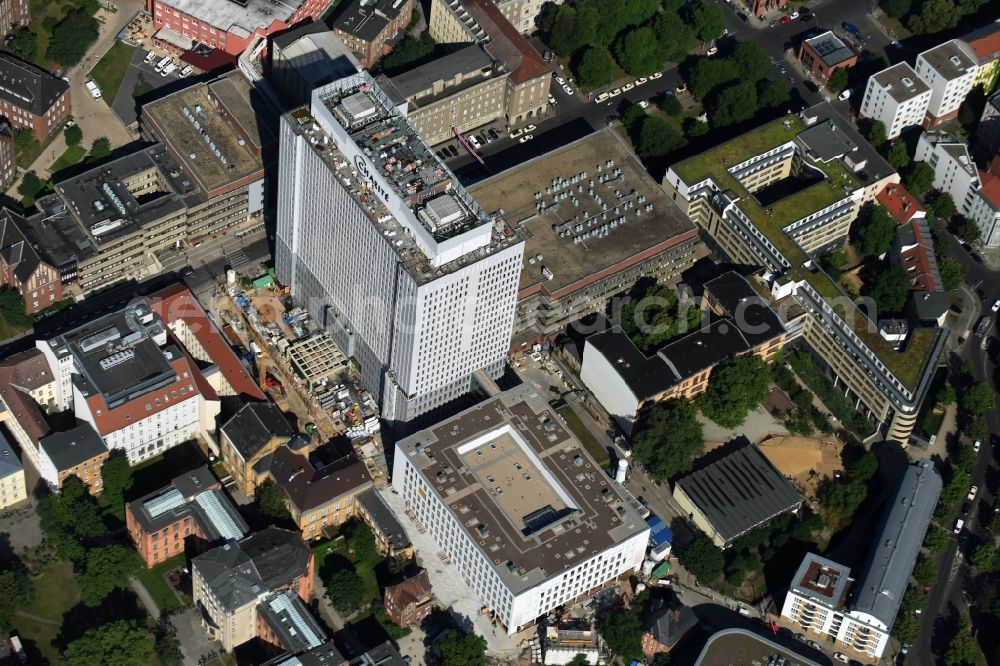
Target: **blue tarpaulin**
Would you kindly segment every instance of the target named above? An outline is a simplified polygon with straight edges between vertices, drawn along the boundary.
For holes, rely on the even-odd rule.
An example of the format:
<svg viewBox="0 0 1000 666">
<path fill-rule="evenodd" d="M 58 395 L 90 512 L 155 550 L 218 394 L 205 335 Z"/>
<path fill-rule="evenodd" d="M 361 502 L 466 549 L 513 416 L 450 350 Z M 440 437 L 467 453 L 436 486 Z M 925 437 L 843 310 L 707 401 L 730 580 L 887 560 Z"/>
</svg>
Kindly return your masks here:
<svg viewBox="0 0 1000 666">
<path fill-rule="evenodd" d="M 650 541 L 655 548 L 672 540 L 672 532 L 668 526 L 664 523 L 662 519 L 654 514 L 651 514 L 646 521 L 651 530 Z"/>
</svg>

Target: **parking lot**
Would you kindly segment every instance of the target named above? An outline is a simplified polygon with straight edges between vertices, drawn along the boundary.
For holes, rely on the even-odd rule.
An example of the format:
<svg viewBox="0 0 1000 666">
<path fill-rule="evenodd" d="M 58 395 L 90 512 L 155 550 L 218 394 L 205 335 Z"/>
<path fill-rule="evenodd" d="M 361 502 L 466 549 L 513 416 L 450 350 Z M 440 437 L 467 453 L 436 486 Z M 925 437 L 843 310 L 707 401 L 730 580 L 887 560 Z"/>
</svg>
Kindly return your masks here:
<svg viewBox="0 0 1000 666">
<path fill-rule="evenodd" d="M 176 82 L 182 78 L 180 74 L 185 64 L 174 58 L 174 62 L 179 65 L 173 72 L 166 76 L 162 76 L 155 68 L 157 64 L 164 57 L 159 53 L 148 63 L 144 62 L 148 50 L 138 48 L 135 52 L 125 73 L 116 97 L 111 104 L 112 109 L 127 128 L 137 121 L 139 106 L 133 93 L 138 92 L 140 97 L 154 90 Z"/>
</svg>

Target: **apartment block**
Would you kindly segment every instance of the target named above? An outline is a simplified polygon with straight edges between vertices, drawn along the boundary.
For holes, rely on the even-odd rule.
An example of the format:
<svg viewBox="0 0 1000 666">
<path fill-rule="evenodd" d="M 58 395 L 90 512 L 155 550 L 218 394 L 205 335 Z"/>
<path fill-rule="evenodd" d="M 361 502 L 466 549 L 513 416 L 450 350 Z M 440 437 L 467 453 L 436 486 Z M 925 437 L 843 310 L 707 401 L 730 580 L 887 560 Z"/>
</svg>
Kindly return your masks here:
<svg viewBox="0 0 1000 666">
<path fill-rule="evenodd" d="M 227 653 L 257 636 L 260 607 L 274 592 L 290 590 L 304 602 L 309 602 L 313 596 L 315 570 L 313 554 L 296 532 L 271 527 L 239 541 L 218 546 L 192 559 L 191 563 L 193 602 L 200 612 L 202 625 L 212 639 L 219 641 Z"/>
<path fill-rule="evenodd" d="M 530 34 L 536 32 L 542 8 L 547 3 L 543 0 L 499 0 L 496 4 L 500 11 L 515 29 L 524 34 Z M 560 5 L 563 0 L 558 0 L 552 4 Z"/>
<path fill-rule="evenodd" d="M 792 580 L 781 611 L 781 620 L 807 636 L 822 641 L 833 640 L 836 649 L 851 658 L 866 660 L 880 660 L 889 641 L 891 631 L 942 487 L 941 479 L 934 471 L 932 462 L 925 461 L 908 466 L 896 487 L 892 501 L 888 503 L 878 536 L 871 541 L 870 551 L 860 575 L 852 578 L 850 568 L 814 554 L 805 557 Z"/>
<path fill-rule="evenodd" d="M 154 26 L 153 43 L 160 48 L 179 55 L 188 52 L 207 48 L 224 52 L 237 57 L 256 41 L 274 33 L 280 32 L 301 21 L 320 18 L 330 5 L 330 0 L 283 0 L 279 3 L 272 0 L 146 0 L 146 9 L 152 17 Z"/>
<path fill-rule="evenodd" d="M 649 540 L 649 526 L 535 390 L 521 387 L 505 392 L 397 442 L 391 483 L 420 524 L 424 526 L 479 600 L 495 612 L 497 622 L 511 635 L 531 625 L 541 616 L 558 607 L 583 601 L 639 569 Z"/>
<path fill-rule="evenodd" d="M 914 160 L 926 162 L 934 171 L 933 187 L 939 191 L 948 193 L 952 198 L 958 211 L 966 215 L 978 190 L 982 184 L 979 177 L 979 171 L 969 152 L 967 144 L 956 136 L 938 131 L 928 131 L 921 134 L 916 148 Z"/>
<path fill-rule="evenodd" d="M 979 64 L 970 56 L 968 48 L 958 40 L 950 40 L 919 54 L 916 59 L 915 71 L 932 90 L 923 126 L 928 128 L 935 127 L 956 117 L 959 108 L 972 88 Z"/>
<path fill-rule="evenodd" d="M 898 182 L 898 176 L 864 139 L 825 103 L 777 120 L 669 168 L 663 183 L 668 192 L 733 262 L 762 266 L 770 277 L 770 294 L 775 301 L 793 296 L 806 314 L 801 334 L 840 389 L 860 411 L 870 417 L 884 437 L 907 443 L 937 364 L 947 333 L 918 321 L 909 322 L 902 337 L 885 329 L 875 313 L 862 312 L 812 258 L 844 243 L 861 204 L 874 200 L 887 184 Z M 793 188 L 772 188 L 792 175 L 807 176 Z"/>
<path fill-rule="evenodd" d="M 923 124 L 931 100 L 932 92 L 930 86 L 921 79 L 909 64 L 902 62 L 877 73 L 869 78 L 859 112 L 862 117 L 883 123 L 890 139 L 897 138 L 904 129 Z"/>
<path fill-rule="evenodd" d="M 103 491 L 103 479 L 101 471 L 104 463 L 110 456 L 110 452 L 104 440 L 89 422 L 79 421 L 69 430 L 53 431 L 40 438 L 37 446 L 39 473 L 53 491 L 60 489 L 68 477 L 75 476 L 80 480 L 91 494 L 97 495 Z"/>
<path fill-rule="evenodd" d="M 605 312 L 611 298 L 628 290 L 641 277 L 654 278 L 666 284 L 678 281 L 683 272 L 708 253 L 694 225 L 647 171 L 614 129 L 606 128 L 483 180 L 469 190 L 486 210 L 501 210 L 527 232 L 524 253 L 526 259 L 520 273 L 512 350 L 520 351 L 551 342 L 573 322 L 596 312 Z"/>
<path fill-rule="evenodd" d="M 53 133 L 62 129 L 66 117 L 72 113 L 70 87 L 67 82 L 32 64 L 5 53 L 0 53 L 0 116 L 6 117 L 12 128 L 30 130 L 39 142 L 43 142 Z M 0 4 L 0 12 L 6 4 Z M 0 31 L 6 33 L 6 28 Z"/>
<path fill-rule="evenodd" d="M 984 154 L 992 156 L 997 154 L 1000 149 L 1000 92 L 996 92 L 987 98 L 977 129 L 975 140 L 975 144 L 982 150 Z"/>
<path fill-rule="evenodd" d="M 696 328 L 670 341 L 654 352 L 644 354 L 619 327 L 589 336 L 585 342 L 580 374 L 581 380 L 622 428 L 629 433 L 644 408 L 650 404 L 676 398 L 693 398 L 706 390 L 713 368 L 731 357 L 754 354 L 769 362 L 782 349 L 787 334 L 783 325 L 766 300 L 740 274 L 730 271 L 706 283 L 701 305 L 703 316 Z M 688 307 L 698 307 L 691 302 Z"/>
<path fill-rule="evenodd" d="M 991 248 L 1000 247 L 1000 178 L 996 175 L 1000 170 L 995 159 L 989 171 L 979 171 L 981 186 L 973 198 L 966 214 L 969 219 L 976 223 L 980 231 L 980 242 L 984 247 Z"/>
<path fill-rule="evenodd" d="M 410 23 L 414 7 L 414 0 L 350 0 L 347 6 L 341 10 L 333 25 L 333 31 L 353 53 L 363 68 L 369 69 L 383 56 L 390 52 L 397 39 Z"/>
<path fill-rule="evenodd" d="M 17 456 L 11 444 L 0 431 L 0 512 L 27 499 L 27 492 L 24 468 Z"/>
<path fill-rule="evenodd" d="M 282 117 L 276 261 L 277 274 L 296 299 L 330 333 L 340 350 L 357 361 L 365 388 L 375 396 L 385 420 L 403 423 L 470 392 L 473 372 L 483 367 L 494 378 L 502 373 L 512 328 L 523 243 L 518 231 L 499 215 L 488 215 L 433 152 L 371 77 L 362 73 L 313 91 L 312 105 Z M 327 224 L 332 214 L 340 221 L 336 227 Z"/>
<path fill-rule="evenodd" d="M 263 458 L 290 441 L 296 433 L 281 412 L 272 402 L 256 402 L 245 405 L 220 428 L 219 443 L 222 461 L 233 478 L 237 488 L 247 497 L 254 497 L 257 486 L 257 477 L 252 468 Z"/>
</svg>

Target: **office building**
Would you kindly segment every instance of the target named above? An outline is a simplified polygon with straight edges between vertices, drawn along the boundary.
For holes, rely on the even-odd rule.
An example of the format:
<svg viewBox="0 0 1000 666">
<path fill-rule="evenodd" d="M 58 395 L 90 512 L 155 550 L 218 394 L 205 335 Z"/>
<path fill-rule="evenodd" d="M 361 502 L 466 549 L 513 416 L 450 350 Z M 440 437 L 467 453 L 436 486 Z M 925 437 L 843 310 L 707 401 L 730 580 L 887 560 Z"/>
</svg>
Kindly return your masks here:
<svg viewBox="0 0 1000 666">
<path fill-rule="evenodd" d="M 777 664 L 788 666 L 820 666 L 820 663 L 802 655 L 799 650 L 777 642 L 746 629 L 729 628 L 717 631 L 711 635 L 695 661 L 693 666 L 712 666 L 732 663 L 734 655 L 761 655 Z"/>
<path fill-rule="evenodd" d="M 664 187 L 734 262 L 762 266 L 769 277 L 771 298 L 778 301 L 792 296 L 806 313 L 801 334 L 841 391 L 861 413 L 868 415 L 885 437 L 906 444 L 937 365 L 947 332 L 918 321 L 910 322 L 904 336 L 887 336 L 873 313 L 864 313 L 812 259 L 844 243 L 860 206 L 875 199 L 888 183 L 898 182 L 898 177 L 857 132 L 825 103 L 785 117 L 668 168 Z"/>
<path fill-rule="evenodd" d="M 506 391 L 397 443 L 391 483 L 415 517 L 427 530 L 475 595 L 496 614 L 496 620 L 511 635 L 534 623 L 537 618 L 556 608 L 584 600 L 639 569 L 649 540 L 649 526 L 541 397 L 527 386 Z"/>
<path fill-rule="evenodd" d="M 321 449 L 308 456 L 304 453 L 291 450 L 288 446 L 281 446 L 263 458 L 253 467 L 259 483 L 267 480 L 281 488 L 284 493 L 290 517 L 300 530 L 304 539 L 317 539 L 324 536 L 326 527 L 337 527 L 357 515 L 356 506 L 357 498 L 365 491 L 372 488 L 372 480 L 364 462 L 350 456 L 329 456 L 329 451 Z"/>
<path fill-rule="evenodd" d="M 25 314 L 34 314 L 61 301 L 63 297 L 63 285 L 60 272 L 57 268 L 44 260 L 22 231 L 27 225 L 26 219 L 10 210 L 5 208 L 0 211 L 0 285 L 17 290 L 24 301 Z"/>
<path fill-rule="evenodd" d="M 886 509 L 878 536 L 874 538 L 860 576 L 852 579 L 849 568 L 814 554 L 807 555 L 793 578 L 782 608 L 781 618 L 810 638 L 815 637 L 820 641 L 833 640 L 838 650 L 853 658 L 877 660 L 881 658 L 889 641 L 890 634 L 942 487 L 942 482 L 930 461 L 922 461 L 906 468 Z"/>
<path fill-rule="evenodd" d="M 329 0 L 146 0 L 146 9 L 153 18 L 153 45 L 177 55 L 206 48 L 221 51 L 232 56 L 238 56 L 257 40 L 285 30 L 301 21 L 320 18 L 331 4 Z"/>
<path fill-rule="evenodd" d="M 504 119 L 508 127 L 513 127 L 543 116 L 547 109 L 552 70 L 533 46 L 504 15 L 500 6 L 488 0 L 432 0 L 428 30 L 438 43 L 480 43 L 491 57 L 500 62 L 508 74 L 505 81 Z"/>
<path fill-rule="evenodd" d="M 606 128 L 484 180 L 469 189 L 485 210 L 503 210 L 508 220 L 527 231 L 524 253 L 527 259 L 520 272 L 517 309 L 512 346 L 516 351 L 556 338 L 571 323 L 595 312 L 604 312 L 611 297 L 629 290 L 639 277 L 652 277 L 665 284 L 678 281 L 683 271 L 707 253 L 694 225 L 651 177 L 614 129 Z"/>
<path fill-rule="evenodd" d="M 413 554 L 412 544 L 404 528 L 396 515 L 388 506 L 377 490 L 371 488 L 358 494 L 354 499 L 354 510 L 356 515 L 369 526 L 374 534 L 378 551 L 388 557 L 401 557 L 410 558 Z"/>
<path fill-rule="evenodd" d="M 540 13 L 546 2 L 542 0 L 498 0 L 496 4 L 500 11 L 515 29 L 524 34 L 530 34 L 537 31 Z M 563 0 L 556 0 L 553 4 L 562 4 Z"/>
<path fill-rule="evenodd" d="M 320 648 L 327 640 L 326 630 L 313 616 L 309 608 L 293 590 L 282 590 L 272 594 L 259 605 L 258 618 L 257 637 L 265 643 L 269 652 L 301 654 Z M 323 664 L 323 666 L 339 666 L 343 659 L 336 652 L 335 659 Z"/>
<path fill-rule="evenodd" d="M 493 59 L 481 44 L 470 44 L 451 53 L 388 78 L 380 77 L 379 81 L 388 95 L 399 105 L 405 105 L 407 119 L 428 144 L 434 145 L 453 139 L 454 132 L 465 133 L 503 118 L 506 114 L 507 72 L 499 61 Z"/>
<path fill-rule="evenodd" d="M 223 489 L 221 484 L 205 465 L 176 477 L 167 485 L 136 500 L 126 503 L 125 510 L 126 527 L 133 543 L 149 569 L 172 557 L 185 553 L 192 557 L 219 543 L 241 540 L 248 533 L 249 528 Z"/>
<path fill-rule="evenodd" d="M 62 129 L 65 119 L 72 112 L 69 83 L 32 64 L 5 53 L 0 53 L 0 116 L 6 117 L 13 129 L 29 129 L 39 142 L 44 142 L 51 134 Z M 10 0 L 17 3 L 21 0 Z"/>
<path fill-rule="evenodd" d="M 262 603 L 275 592 L 289 590 L 307 604 L 312 598 L 315 570 L 313 554 L 296 532 L 270 527 L 239 541 L 218 546 L 192 559 L 191 564 L 193 599 L 195 607 L 199 609 L 202 625 L 212 639 L 220 641 L 226 653 L 257 636 L 259 631 L 258 618 Z"/>
<path fill-rule="evenodd" d="M 390 52 L 399 35 L 407 28 L 411 21 L 414 7 L 414 0 L 350 0 L 346 8 L 339 10 L 339 14 L 333 25 L 333 31 L 353 53 L 363 68 L 369 69 L 384 55 Z"/>
<path fill-rule="evenodd" d="M 833 72 L 839 69 L 848 69 L 856 65 L 858 61 L 858 55 L 838 37 L 831 31 L 827 31 L 803 40 L 800 45 L 798 58 L 808 72 L 824 86 Z"/>
<path fill-rule="evenodd" d="M 979 64 L 971 55 L 967 46 L 958 40 L 953 39 L 921 53 L 916 57 L 915 70 L 918 76 L 929 86 L 931 93 L 923 125 L 927 128 L 935 127 L 956 117 L 959 108 L 972 88 Z"/>
<path fill-rule="evenodd" d="M 902 61 L 869 77 L 859 111 L 861 117 L 884 123 L 889 140 L 898 137 L 904 129 L 923 124 L 932 94 L 931 87 L 919 77 L 910 65 Z"/>
<path fill-rule="evenodd" d="M 213 429 L 220 407 L 218 394 L 208 382 L 190 355 L 180 347 L 162 319 L 152 309 L 148 301 L 140 298 L 121 309 L 99 317 L 49 339 L 36 341 L 55 377 L 55 404 L 59 410 L 73 409 L 77 419 L 89 423 L 109 448 L 123 450 L 133 465 Z"/>
<path fill-rule="evenodd" d="M 660 349 L 646 353 L 638 348 L 621 328 L 616 327 L 589 336 L 585 341 L 580 378 L 605 409 L 626 432 L 630 432 L 638 416 L 647 405 L 675 398 L 693 398 L 706 390 L 712 371 L 718 364 L 736 356 L 754 354 L 769 362 L 783 346 L 787 333 L 768 303 L 741 275 L 731 271 L 706 283 L 701 305 L 704 314 L 696 327 L 665 343 Z M 692 303 L 687 307 L 698 307 Z"/>
<path fill-rule="evenodd" d="M 357 361 L 364 386 L 378 399 L 385 420 L 403 423 L 470 392 L 473 372 L 481 368 L 496 378 L 502 373 L 513 324 L 518 278 L 524 246 L 518 231 L 500 216 L 487 214 L 432 151 L 371 78 L 365 72 L 314 91 L 311 109 L 301 109 L 283 116 L 276 253 L 277 275 L 297 299 L 332 336 L 340 349 Z M 337 226 L 329 223 L 331 213 L 338 218 Z"/>
<path fill-rule="evenodd" d="M 269 402 L 253 402 L 245 405 L 220 428 L 219 446 L 223 463 L 232 476 L 237 488 L 247 497 L 254 497 L 258 480 L 253 468 L 260 460 L 291 440 L 296 433 L 277 406 Z"/>
<path fill-rule="evenodd" d="M 959 42 L 972 57 L 977 66 L 976 72 L 972 82 L 973 87 L 982 86 L 984 91 L 988 94 L 994 90 L 1000 73 L 1000 18 L 986 25 L 962 36 Z"/>
<path fill-rule="evenodd" d="M 360 71 L 361 67 L 351 50 L 321 21 L 309 21 L 278 35 L 271 40 L 269 79 L 288 108 L 295 108 L 309 103 L 312 90 Z"/>
<path fill-rule="evenodd" d="M 17 173 L 15 146 L 12 129 L 9 122 L 4 119 L 0 118 L 0 186 L 5 190 L 12 184 Z"/>
<path fill-rule="evenodd" d="M 24 468 L 6 437 L 0 431 L 0 512 L 27 499 L 27 492 Z"/>
<path fill-rule="evenodd" d="M 103 492 L 103 483 L 102 468 L 110 453 L 106 443 L 89 422 L 77 420 L 75 426 L 67 430 L 51 432 L 40 438 L 37 446 L 38 454 L 38 471 L 53 492 L 60 490 L 67 478 L 73 476 L 79 479 L 92 495 L 97 495 Z"/>
<path fill-rule="evenodd" d="M 673 497 L 682 509 L 699 528 L 709 536 L 718 547 L 726 548 L 743 535 L 783 514 L 797 512 L 804 500 L 791 483 L 774 466 L 756 445 L 750 444 L 722 457 L 677 481 L 674 487 Z"/>
</svg>

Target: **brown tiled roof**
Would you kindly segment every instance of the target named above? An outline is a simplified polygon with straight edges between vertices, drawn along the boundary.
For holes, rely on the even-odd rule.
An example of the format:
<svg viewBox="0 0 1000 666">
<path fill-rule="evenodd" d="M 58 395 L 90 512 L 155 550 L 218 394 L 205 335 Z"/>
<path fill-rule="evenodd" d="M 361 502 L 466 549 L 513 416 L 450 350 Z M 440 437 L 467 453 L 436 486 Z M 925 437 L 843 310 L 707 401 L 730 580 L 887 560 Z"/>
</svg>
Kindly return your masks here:
<svg viewBox="0 0 1000 666">
<path fill-rule="evenodd" d="M 0 363 L 0 397 L 24 429 L 30 439 L 37 445 L 38 441 L 51 430 L 39 406 L 27 392 L 37 388 L 53 380 L 52 372 L 43 354 L 36 348 L 14 354 Z"/>
<path fill-rule="evenodd" d="M 517 83 L 522 83 L 551 72 L 551 70 L 531 43 L 515 28 L 495 5 L 487 0 L 471 0 L 465 5 L 492 40 L 486 46 L 487 51 L 504 62 L 511 72 L 510 79 Z"/>
<path fill-rule="evenodd" d="M 311 510 L 370 484 L 372 480 L 363 462 L 348 456 L 319 469 L 314 468 L 307 458 L 292 452 L 287 446 L 282 446 L 262 461 L 261 466 L 266 468 L 274 482 L 284 489 L 291 503 L 301 512 Z"/>
<path fill-rule="evenodd" d="M 428 599 L 432 594 L 432 590 L 428 575 L 425 569 L 421 572 L 397 584 L 386 588 L 385 595 L 394 597 L 398 605 L 404 606 L 410 603 L 418 603 Z"/>
<path fill-rule="evenodd" d="M 899 224 L 906 224 L 915 216 L 923 217 L 925 212 L 924 208 L 916 198 L 905 189 L 902 184 L 894 183 L 888 183 L 876 196 L 877 202 L 886 208 Z"/>
</svg>

